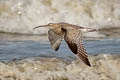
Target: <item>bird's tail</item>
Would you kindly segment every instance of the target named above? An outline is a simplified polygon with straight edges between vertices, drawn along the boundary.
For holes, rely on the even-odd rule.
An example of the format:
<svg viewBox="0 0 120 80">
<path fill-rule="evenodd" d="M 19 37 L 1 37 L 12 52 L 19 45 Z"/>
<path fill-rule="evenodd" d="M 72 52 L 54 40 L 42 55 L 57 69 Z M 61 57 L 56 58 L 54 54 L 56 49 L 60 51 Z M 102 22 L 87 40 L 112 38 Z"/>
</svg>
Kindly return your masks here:
<svg viewBox="0 0 120 80">
<path fill-rule="evenodd" d="M 87 33 L 87 32 L 91 32 L 98 31 L 97 29 L 87 28 L 82 28 L 81 31 Z"/>
</svg>

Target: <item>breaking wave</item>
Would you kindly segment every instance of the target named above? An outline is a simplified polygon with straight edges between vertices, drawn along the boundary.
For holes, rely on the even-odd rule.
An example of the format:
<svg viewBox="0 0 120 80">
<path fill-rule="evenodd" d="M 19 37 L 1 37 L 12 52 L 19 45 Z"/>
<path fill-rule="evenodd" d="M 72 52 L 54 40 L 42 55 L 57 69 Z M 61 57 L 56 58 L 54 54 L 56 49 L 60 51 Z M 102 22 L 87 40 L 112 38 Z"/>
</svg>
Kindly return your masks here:
<svg viewBox="0 0 120 80">
<path fill-rule="evenodd" d="M 107 28 L 112 27 L 119 27 L 120 23 L 120 0 L 73 0 L 63 0 L 65 1 L 57 0 L 0 0 L 0 31 L 3 32 L 17 33 L 26 34 L 44 34 L 48 31 L 44 28 L 42 28 L 37 30 L 33 30 L 33 27 L 40 25 L 46 24 L 50 22 L 66 22 L 75 24 L 80 25 L 86 27 L 96 28 L 99 29 L 107 27 Z M 94 34 L 90 34 L 90 35 L 95 36 L 105 36 L 98 33 Z M 60 4 L 61 3 L 63 4 Z"/>
</svg>

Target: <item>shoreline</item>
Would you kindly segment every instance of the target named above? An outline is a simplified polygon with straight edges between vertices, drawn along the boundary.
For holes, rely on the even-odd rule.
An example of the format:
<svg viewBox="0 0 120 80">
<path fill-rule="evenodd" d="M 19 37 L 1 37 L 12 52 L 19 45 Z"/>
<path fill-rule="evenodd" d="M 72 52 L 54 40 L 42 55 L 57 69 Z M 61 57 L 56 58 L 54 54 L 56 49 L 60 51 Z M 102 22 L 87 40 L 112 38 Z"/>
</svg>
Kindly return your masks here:
<svg viewBox="0 0 120 80">
<path fill-rule="evenodd" d="M 0 32 L 0 40 L 4 40 L 17 41 L 22 41 L 26 40 L 24 41 L 29 40 L 35 41 L 44 40 L 44 41 L 48 40 L 48 35 L 46 34 L 22 34 L 14 33 L 10 33 Z M 109 39 L 107 40 L 112 39 L 120 39 L 120 36 L 117 35 L 117 36 L 112 35 L 114 36 L 104 37 L 83 37 L 83 40 L 100 40 Z"/>
</svg>

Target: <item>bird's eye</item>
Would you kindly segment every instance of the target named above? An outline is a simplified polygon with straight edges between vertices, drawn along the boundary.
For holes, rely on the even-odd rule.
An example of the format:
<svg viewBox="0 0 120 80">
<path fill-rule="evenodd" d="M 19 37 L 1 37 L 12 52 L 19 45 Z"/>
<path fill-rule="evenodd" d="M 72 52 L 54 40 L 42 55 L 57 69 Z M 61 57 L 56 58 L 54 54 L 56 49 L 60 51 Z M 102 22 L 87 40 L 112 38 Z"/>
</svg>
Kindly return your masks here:
<svg viewBox="0 0 120 80">
<path fill-rule="evenodd" d="M 50 23 L 47 25 L 52 26 L 54 25 L 54 23 Z"/>
<path fill-rule="evenodd" d="M 50 26 L 52 23 L 49 23 Z"/>
</svg>

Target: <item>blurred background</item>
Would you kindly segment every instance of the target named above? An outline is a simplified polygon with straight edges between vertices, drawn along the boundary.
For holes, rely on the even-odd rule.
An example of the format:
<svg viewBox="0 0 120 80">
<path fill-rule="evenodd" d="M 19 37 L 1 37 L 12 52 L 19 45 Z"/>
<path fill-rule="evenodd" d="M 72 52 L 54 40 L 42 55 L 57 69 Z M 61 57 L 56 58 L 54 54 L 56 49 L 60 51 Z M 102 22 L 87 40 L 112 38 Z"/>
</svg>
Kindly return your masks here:
<svg viewBox="0 0 120 80">
<path fill-rule="evenodd" d="M 39 25 L 42 25 L 50 23 L 61 22 L 65 22 L 82 26 L 83 27 L 87 27 L 92 28 L 99 29 L 99 32 L 94 32 L 85 34 L 86 37 L 119 37 L 120 31 L 120 0 L 73 0 L 63 0 L 65 1 L 59 0 L 0 0 L 0 36 L 2 36 L 2 39 L 6 38 L 7 35 L 10 39 L 11 38 L 9 34 L 11 33 L 17 34 L 30 34 L 28 35 L 37 34 L 47 34 L 47 29 L 43 28 L 37 29 L 38 30 L 33 30 L 33 28 Z M 6 34 L 4 33 L 10 33 L 8 34 L 4 35 Z"/>
</svg>

